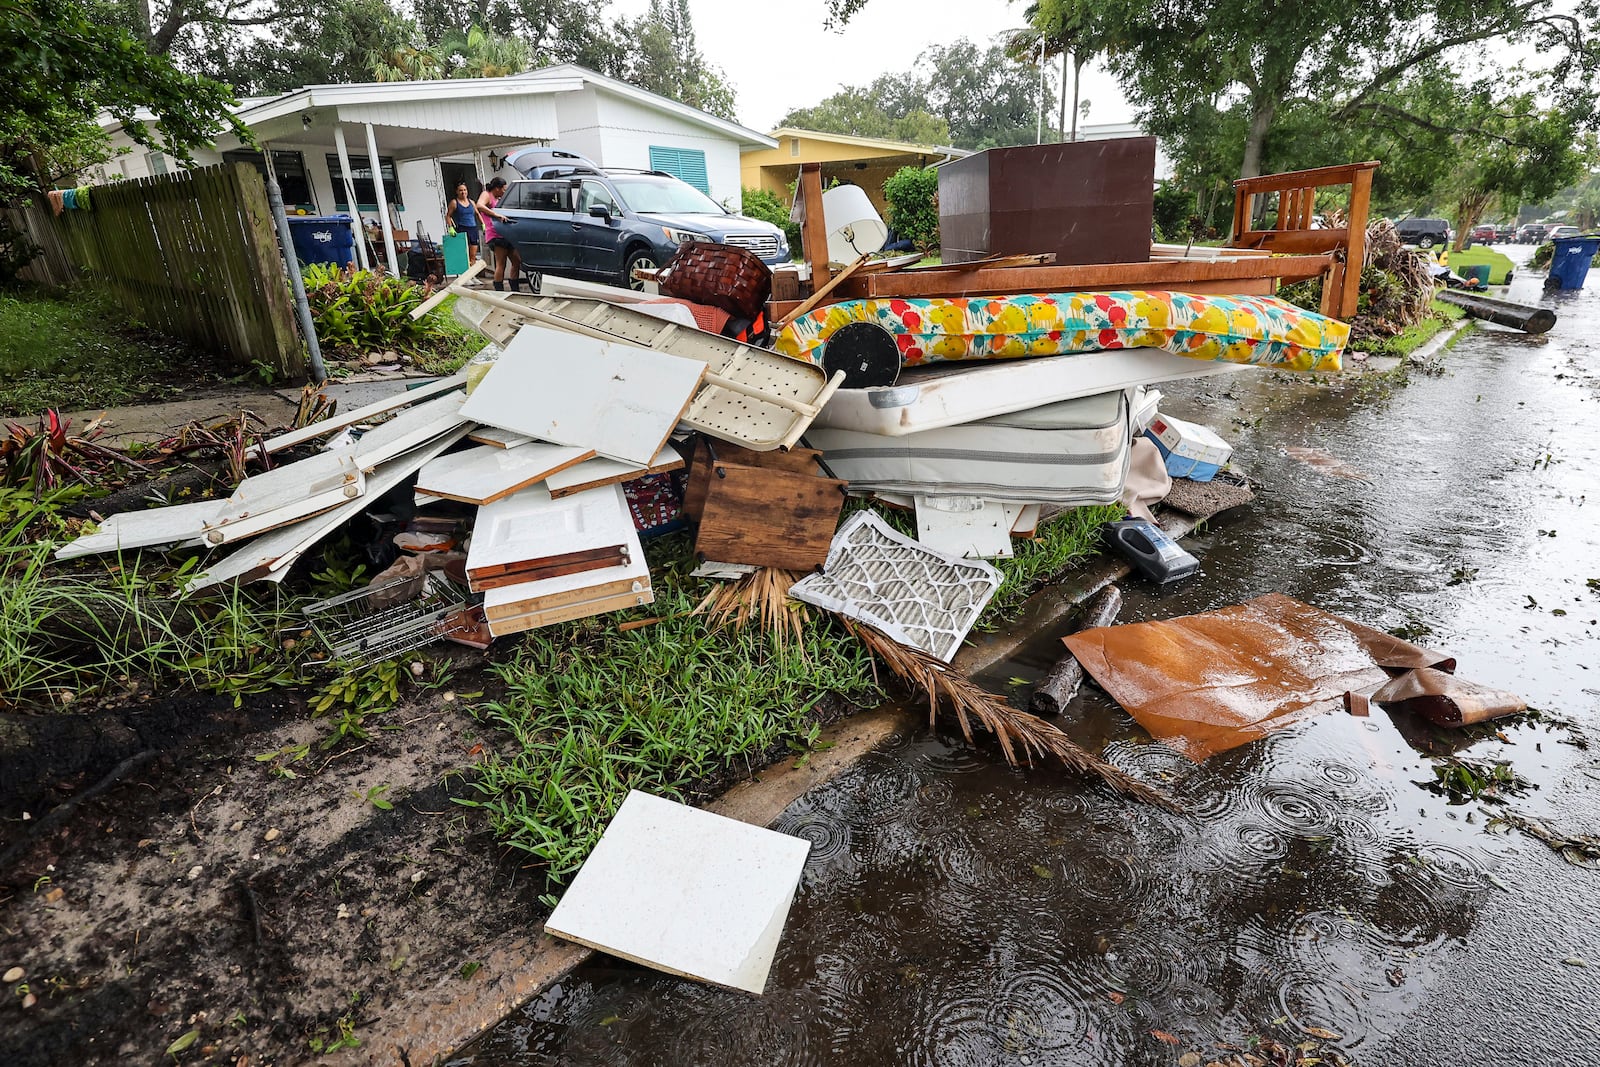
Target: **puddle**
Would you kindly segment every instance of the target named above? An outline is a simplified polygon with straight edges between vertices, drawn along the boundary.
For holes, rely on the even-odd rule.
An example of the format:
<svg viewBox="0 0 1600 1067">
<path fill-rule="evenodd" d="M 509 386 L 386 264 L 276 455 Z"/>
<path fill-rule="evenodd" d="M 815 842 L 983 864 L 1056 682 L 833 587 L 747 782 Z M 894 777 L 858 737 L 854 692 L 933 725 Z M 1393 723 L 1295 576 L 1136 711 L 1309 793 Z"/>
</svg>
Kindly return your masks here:
<svg viewBox="0 0 1600 1067">
<path fill-rule="evenodd" d="M 1486 833 L 1485 803 L 1457 803 L 1418 786 L 1435 778 L 1428 750 L 1461 748 L 1462 738 L 1376 710 L 1367 721 L 1333 713 L 1194 766 L 1148 737 L 1097 690 L 1088 687 L 1063 720 L 1076 739 L 1181 801 L 1184 817 L 1139 806 L 1052 771 L 1019 772 L 917 730 L 791 806 L 775 827 L 814 842 L 766 996 L 744 997 L 599 958 L 541 996 L 453 1063 L 459 1064 L 1161 1064 L 1265 1035 L 1293 1043 L 1311 1027 L 1337 1035 L 1324 1042 L 1358 1064 L 1573 1063 L 1593 1058 L 1593 968 L 1600 967 L 1600 882 L 1529 838 Z M 1277 590 L 1379 627 L 1412 626 L 1414 639 L 1457 655 L 1463 676 L 1522 693 L 1532 706 L 1600 731 L 1600 594 L 1585 583 L 1600 576 L 1600 443 L 1572 429 L 1597 424 L 1600 383 L 1586 339 L 1600 330 L 1600 279 L 1592 290 L 1548 298 L 1562 318 L 1542 342 L 1484 329 L 1460 341 L 1439 378 L 1420 376 L 1391 393 L 1289 391 L 1268 380 L 1170 386 L 1172 414 L 1222 427 L 1263 492 L 1255 507 L 1197 540 L 1205 574 L 1164 597 L 1129 584 L 1122 621 L 1195 613 Z M 1507 806 L 1575 832 L 1600 832 L 1600 774 L 1572 731 L 1533 722 L 1471 744 L 1470 757 L 1508 761 L 1538 788 Z M 1021 701 L 1060 651 L 1057 632 L 1039 635 L 981 680 Z M 1368 481 L 1333 476 L 1291 453 L 1290 446 L 1365 473 Z M 1510 297 L 1538 302 L 1538 277 L 1520 280 Z"/>
</svg>

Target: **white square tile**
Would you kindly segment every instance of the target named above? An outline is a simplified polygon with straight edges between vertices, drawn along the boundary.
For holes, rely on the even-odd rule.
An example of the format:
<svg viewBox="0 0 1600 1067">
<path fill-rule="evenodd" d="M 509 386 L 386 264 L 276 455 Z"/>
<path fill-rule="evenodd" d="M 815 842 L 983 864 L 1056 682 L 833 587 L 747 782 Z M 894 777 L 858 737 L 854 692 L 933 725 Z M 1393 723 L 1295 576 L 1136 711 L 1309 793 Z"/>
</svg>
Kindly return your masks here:
<svg viewBox="0 0 1600 1067">
<path fill-rule="evenodd" d="M 547 921 L 546 932 L 669 973 L 758 994 L 762 993 L 811 842 L 632 790 Z"/>
</svg>

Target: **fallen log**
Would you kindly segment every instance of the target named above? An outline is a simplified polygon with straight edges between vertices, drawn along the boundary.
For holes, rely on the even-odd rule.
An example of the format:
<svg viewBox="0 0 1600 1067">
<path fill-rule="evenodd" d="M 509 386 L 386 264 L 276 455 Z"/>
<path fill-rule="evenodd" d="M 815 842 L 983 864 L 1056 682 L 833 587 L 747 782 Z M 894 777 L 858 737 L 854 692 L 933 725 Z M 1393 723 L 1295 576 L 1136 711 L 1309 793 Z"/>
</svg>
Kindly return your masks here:
<svg viewBox="0 0 1600 1067">
<path fill-rule="evenodd" d="M 1039 715 L 1059 714 L 1073 699 L 1081 686 L 1084 675 L 1083 667 L 1069 650 L 1052 668 L 1033 693 L 1030 702 L 1030 710 Z M 1087 603 L 1082 623 L 1073 632 L 1110 625 L 1120 611 L 1122 597 L 1117 585 L 1107 585 Z"/>
<path fill-rule="evenodd" d="M 1464 309 L 1469 316 L 1532 334 L 1542 334 L 1548 332 L 1556 323 L 1556 315 L 1553 310 L 1529 306 L 1447 289 L 1437 292 L 1437 299 Z"/>
</svg>

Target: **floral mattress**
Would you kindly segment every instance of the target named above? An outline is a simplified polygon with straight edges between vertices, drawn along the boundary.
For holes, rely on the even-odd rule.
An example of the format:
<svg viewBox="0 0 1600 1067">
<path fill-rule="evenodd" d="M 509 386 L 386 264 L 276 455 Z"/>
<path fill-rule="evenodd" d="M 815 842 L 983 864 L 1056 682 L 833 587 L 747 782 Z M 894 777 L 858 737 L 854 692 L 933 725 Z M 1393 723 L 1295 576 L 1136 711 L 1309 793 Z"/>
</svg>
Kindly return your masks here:
<svg viewBox="0 0 1600 1067">
<path fill-rule="evenodd" d="M 1192 359 L 1269 366 L 1296 371 L 1338 371 L 1350 326 L 1272 297 L 1211 295 L 1161 291 L 1113 291 L 988 297 L 852 300 L 818 308 L 787 325 L 774 345 L 779 353 L 818 364 L 831 333 L 854 321 L 879 324 L 894 337 L 906 367 L 945 361 L 990 360 L 1132 348 L 1154 348 Z"/>
</svg>

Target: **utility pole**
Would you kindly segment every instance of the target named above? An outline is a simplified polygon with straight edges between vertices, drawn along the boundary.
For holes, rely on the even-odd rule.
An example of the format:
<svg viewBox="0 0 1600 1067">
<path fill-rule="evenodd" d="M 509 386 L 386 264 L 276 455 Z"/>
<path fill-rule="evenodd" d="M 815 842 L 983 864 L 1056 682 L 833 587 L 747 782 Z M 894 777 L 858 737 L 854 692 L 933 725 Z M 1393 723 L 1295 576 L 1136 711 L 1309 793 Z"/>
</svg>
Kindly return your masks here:
<svg viewBox="0 0 1600 1067">
<path fill-rule="evenodd" d="M 1040 55 L 1039 62 L 1040 78 L 1038 124 L 1036 144 L 1042 144 L 1042 138 L 1045 112 L 1046 108 L 1046 76 L 1045 53 L 1046 40 L 1044 35 L 1041 31 L 1040 36 Z"/>
</svg>

